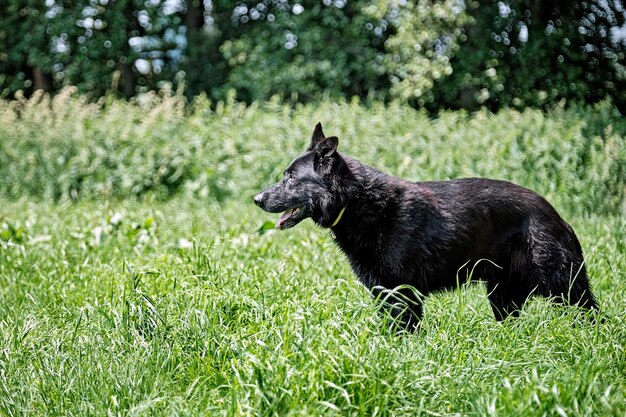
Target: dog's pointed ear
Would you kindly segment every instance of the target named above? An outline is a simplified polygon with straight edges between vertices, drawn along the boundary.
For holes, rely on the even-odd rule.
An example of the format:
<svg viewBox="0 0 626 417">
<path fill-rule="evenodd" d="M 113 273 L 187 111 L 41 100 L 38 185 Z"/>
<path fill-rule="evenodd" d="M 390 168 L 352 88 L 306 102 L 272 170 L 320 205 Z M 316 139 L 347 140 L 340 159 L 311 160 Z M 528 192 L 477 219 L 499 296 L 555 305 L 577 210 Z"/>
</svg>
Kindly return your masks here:
<svg viewBox="0 0 626 417">
<path fill-rule="evenodd" d="M 322 130 L 322 124 L 318 122 L 315 127 L 312 136 L 311 143 L 308 149 L 309 151 L 315 149 L 315 148 L 319 143 L 325 139 L 325 136 Z"/>
<path fill-rule="evenodd" d="M 321 158 L 325 158 L 331 156 L 336 152 L 338 144 L 338 139 L 335 135 L 322 140 L 315 146 L 314 150 L 317 156 Z"/>
</svg>

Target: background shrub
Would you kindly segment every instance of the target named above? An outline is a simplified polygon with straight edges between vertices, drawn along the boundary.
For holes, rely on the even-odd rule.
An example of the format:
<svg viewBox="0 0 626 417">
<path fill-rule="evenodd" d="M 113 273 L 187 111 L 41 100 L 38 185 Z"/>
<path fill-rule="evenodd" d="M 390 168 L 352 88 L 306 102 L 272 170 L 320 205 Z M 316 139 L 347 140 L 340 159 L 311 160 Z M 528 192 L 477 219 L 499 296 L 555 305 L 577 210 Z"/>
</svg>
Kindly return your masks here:
<svg viewBox="0 0 626 417">
<path fill-rule="evenodd" d="M 139 197 L 149 195 L 165 198 L 180 193 L 221 201 L 227 198 L 245 199 L 279 176 L 291 159 L 306 148 L 314 124 L 321 120 L 327 133 L 339 135 L 341 150 L 390 173 L 412 180 L 444 179 L 465 176 L 484 176 L 510 180 L 545 194 L 556 204 L 574 213 L 594 212 L 619 213 L 624 209 L 626 170 L 625 122 L 607 102 L 591 108 L 555 109 L 547 113 L 536 110 L 504 110 L 495 115 L 483 110 L 472 114 L 461 112 L 442 112 L 434 120 L 424 113 L 402 105 L 365 104 L 358 101 L 293 106 L 277 101 L 248 105 L 232 101 L 217 103 L 213 108 L 207 99 L 200 97 L 186 108 L 182 96 L 150 93 L 129 103 L 107 99 L 92 104 L 69 88 L 52 98 L 43 94 L 18 101 L 0 101 L 0 194 L 12 198 L 28 196 L 51 200 Z"/>
</svg>

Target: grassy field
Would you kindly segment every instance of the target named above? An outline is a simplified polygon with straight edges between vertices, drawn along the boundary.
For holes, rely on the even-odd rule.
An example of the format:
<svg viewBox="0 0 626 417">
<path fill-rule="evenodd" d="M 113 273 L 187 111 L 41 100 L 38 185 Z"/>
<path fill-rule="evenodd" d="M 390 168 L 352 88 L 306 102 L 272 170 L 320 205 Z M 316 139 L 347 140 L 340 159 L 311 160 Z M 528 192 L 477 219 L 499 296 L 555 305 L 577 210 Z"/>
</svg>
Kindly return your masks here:
<svg viewBox="0 0 626 417">
<path fill-rule="evenodd" d="M 202 99 L 185 108 L 177 97 L 154 97 L 141 103 L 105 102 L 91 105 L 67 92 L 50 102 L 43 96 L 27 102 L 0 102 L 0 416 L 102 415 L 263 416 L 405 416 L 428 415 L 513 416 L 626 416 L 626 146 L 624 122 L 606 105 L 591 109 L 464 114 L 450 111 L 433 118 L 405 107 L 343 103 L 292 108 L 275 103 L 249 107 L 234 103 L 210 107 Z M 295 155 L 304 149 L 316 121 L 323 122 L 326 133 L 339 135 L 341 150 L 397 176 L 419 180 L 478 175 L 512 180 L 546 195 L 576 230 L 584 249 L 592 284 L 607 321 L 599 325 L 579 320 L 574 309 L 558 308 L 542 298 L 531 301 L 519 318 L 496 323 L 480 283 L 428 298 L 421 332 L 395 335 L 353 275 L 329 233 L 306 222 L 289 231 L 257 233 L 265 221 L 276 219 L 252 205 L 253 193 L 274 180 Z"/>
</svg>

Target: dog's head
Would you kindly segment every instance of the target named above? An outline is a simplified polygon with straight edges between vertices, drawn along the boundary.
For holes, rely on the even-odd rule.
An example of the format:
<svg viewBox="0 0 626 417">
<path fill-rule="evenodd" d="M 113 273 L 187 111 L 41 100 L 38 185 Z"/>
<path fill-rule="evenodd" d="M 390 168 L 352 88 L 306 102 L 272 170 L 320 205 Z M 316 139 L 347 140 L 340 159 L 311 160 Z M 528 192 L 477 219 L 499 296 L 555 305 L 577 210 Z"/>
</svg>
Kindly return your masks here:
<svg viewBox="0 0 626 417">
<path fill-rule="evenodd" d="M 286 229 L 294 226 L 310 216 L 318 225 L 329 228 L 347 203 L 347 187 L 342 187 L 346 178 L 350 177 L 350 172 L 346 163 L 337 151 L 338 141 L 337 136 L 325 137 L 320 122 L 315 127 L 309 148 L 301 155 L 294 160 L 284 172 L 283 178 L 277 183 L 266 188 L 254 198 L 255 203 L 264 210 L 271 213 L 284 212 L 277 221 L 275 226 L 279 229 Z"/>
</svg>

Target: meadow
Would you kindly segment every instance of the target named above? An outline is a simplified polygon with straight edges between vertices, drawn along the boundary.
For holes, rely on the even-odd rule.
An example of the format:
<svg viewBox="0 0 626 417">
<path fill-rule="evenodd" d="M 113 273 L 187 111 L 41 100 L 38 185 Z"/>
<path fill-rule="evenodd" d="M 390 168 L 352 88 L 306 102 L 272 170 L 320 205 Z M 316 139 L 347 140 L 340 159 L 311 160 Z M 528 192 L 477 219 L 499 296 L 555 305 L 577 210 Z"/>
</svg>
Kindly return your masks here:
<svg viewBox="0 0 626 417">
<path fill-rule="evenodd" d="M 208 416 L 626 416 L 626 123 L 607 103 L 582 108 L 467 113 L 454 110 L 431 115 L 400 105 L 351 101 L 292 106 L 273 101 L 261 104 L 211 103 L 201 97 L 190 104 L 174 94 L 148 95 L 129 103 L 108 98 L 94 104 L 69 89 L 51 99 L 46 96 L 0 102 L 0 416 Z M 314 124 L 320 120 L 327 134 L 340 136 L 340 150 L 391 174 L 416 181 L 471 176 L 508 179 L 545 195 L 577 232 L 584 250 L 591 281 L 605 322 L 582 320 L 577 309 L 558 307 L 543 299 L 533 299 L 518 318 L 496 323 L 482 285 L 475 282 L 426 299 L 424 324 L 416 334 L 395 334 L 388 317 L 379 315 L 368 293 L 355 279 L 329 232 L 307 221 L 286 232 L 268 230 L 263 226 L 277 218 L 254 207 L 252 195 L 278 178 L 288 163 L 307 146 Z"/>
</svg>

